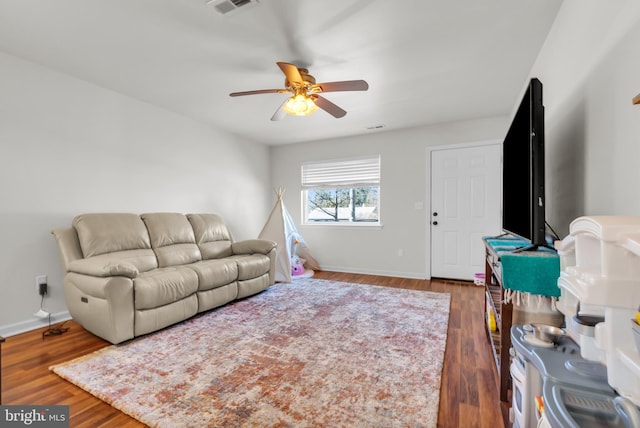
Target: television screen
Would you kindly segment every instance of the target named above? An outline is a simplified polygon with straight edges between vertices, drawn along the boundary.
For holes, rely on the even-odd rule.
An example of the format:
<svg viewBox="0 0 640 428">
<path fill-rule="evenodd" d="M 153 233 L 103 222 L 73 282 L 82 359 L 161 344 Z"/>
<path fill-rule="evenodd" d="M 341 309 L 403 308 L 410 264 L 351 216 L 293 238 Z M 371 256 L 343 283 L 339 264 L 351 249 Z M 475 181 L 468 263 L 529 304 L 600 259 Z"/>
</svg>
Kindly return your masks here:
<svg viewBox="0 0 640 428">
<path fill-rule="evenodd" d="M 544 184 L 544 108 L 542 100 L 542 85 L 540 80 L 533 78 L 530 83 L 517 110 L 503 143 L 503 207 L 502 228 L 506 232 L 528 240 L 532 246 L 546 246 L 545 227 Z"/>
</svg>

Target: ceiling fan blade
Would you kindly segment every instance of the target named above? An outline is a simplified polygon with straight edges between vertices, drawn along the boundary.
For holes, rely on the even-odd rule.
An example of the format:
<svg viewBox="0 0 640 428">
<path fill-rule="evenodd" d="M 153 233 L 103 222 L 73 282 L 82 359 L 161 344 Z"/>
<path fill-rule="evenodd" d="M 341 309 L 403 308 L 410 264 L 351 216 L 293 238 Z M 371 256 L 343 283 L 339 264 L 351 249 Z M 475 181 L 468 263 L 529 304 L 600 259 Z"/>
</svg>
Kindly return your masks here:
<svg viewBox="0 0 640 428">
<path fill-rule="evenodd" d="M 287 98 L 280 106 L 278 109 L 271 118 L 271 121 L 278 121 L 284 118 L 287 114 L 285 110 L 284 111 L 284 106 L 287 102 L 289 99 Z"/>
<path fill-rule="evenodd" d="M 313 86 L 321 87 L 321 92 L 353 91 L 364 91 L 368 90 L 369 86 L 367 82 L 363 80 L 353 80 L 349 81 L 343 81 L 320 83 Z"/>
<path fill-rule="evenodd" d="M 233 92 L 228 95 L 232 97 L 250 95 L 260 94 L 275 93 L 288 92 L 290 91 L 279 89 L 266 89 L 262 90 L 257 90 L 238 92 Z"/>
<path fill-rule="evenodd" d="M 304 83 L 301 75 L 298 69 L 298 67 L 293 64 L 282 62 L 277 62 L 277 64 L 283 72 L 291 85 L 296 84 L 300 85 Z"/>
<path fill-rule="evenodd" d="M 340 118 L 345 116 L 347 112 L 335 104 L 323 97 L 316 95 L 314 101 L 316 105 L 320 108 L 324 110 L 336 118 Z"/>
</svg>

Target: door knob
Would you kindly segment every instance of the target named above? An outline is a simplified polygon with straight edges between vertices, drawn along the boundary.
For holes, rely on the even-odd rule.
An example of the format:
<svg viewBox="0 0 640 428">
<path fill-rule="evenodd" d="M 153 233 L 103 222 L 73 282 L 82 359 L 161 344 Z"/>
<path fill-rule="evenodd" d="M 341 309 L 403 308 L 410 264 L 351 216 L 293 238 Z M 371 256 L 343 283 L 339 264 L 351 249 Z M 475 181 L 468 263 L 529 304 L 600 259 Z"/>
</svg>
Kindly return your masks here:
<svg viewBox="0 0 640 428">
<path fill-rule="evenodd" d="M 439 214 L 437 212 L 433 212 L 433 216 L 435 217 Z"/>
<path fill-rule="evenodd" d="M 437 225 L 439 223 L 437 221 L 433 221 L 432 223 L 433 225 Z"/>
</svg>

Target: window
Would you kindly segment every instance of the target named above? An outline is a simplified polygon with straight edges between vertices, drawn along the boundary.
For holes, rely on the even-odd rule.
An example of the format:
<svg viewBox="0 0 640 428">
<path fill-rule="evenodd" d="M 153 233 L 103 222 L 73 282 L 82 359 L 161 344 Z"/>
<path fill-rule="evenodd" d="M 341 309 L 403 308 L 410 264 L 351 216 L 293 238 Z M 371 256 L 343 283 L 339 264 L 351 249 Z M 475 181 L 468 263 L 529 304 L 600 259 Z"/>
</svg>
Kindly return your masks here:
<svg viewBox="0 0 640 428">
<path fill-rule="evenodd" d="M 307 224 L 380 224 L 380 155 L 374 156 L 342 160 L 304 163 L 302 167 L 303 213 L 304 217 L 303 222 Z"/>
</svg>

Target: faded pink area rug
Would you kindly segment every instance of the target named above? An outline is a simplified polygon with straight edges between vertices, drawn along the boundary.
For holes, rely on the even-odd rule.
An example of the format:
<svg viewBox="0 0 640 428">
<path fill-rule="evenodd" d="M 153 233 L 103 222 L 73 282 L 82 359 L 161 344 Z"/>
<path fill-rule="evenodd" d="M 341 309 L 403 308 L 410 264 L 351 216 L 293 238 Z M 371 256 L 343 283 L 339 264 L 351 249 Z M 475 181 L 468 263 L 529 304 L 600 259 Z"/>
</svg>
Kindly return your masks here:
<svg viewBox="0 0 640 428">
<path fill-rule="evenodd" d="M 163 427 L 436 427 L 440 387 L 450 303 L 450 294 L 338 282 L 309 278 L 286 284 L 276 284 L 260 294 L 232 303 L 159 332 L 121 345 L 111 346 L 75 360 L 51 367 L 57 374 L 147 425 Z"/>
</svg>

